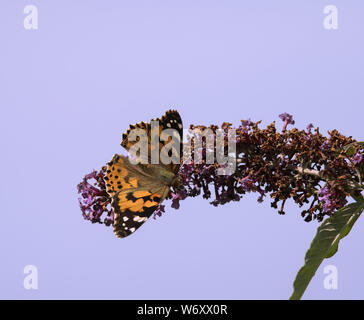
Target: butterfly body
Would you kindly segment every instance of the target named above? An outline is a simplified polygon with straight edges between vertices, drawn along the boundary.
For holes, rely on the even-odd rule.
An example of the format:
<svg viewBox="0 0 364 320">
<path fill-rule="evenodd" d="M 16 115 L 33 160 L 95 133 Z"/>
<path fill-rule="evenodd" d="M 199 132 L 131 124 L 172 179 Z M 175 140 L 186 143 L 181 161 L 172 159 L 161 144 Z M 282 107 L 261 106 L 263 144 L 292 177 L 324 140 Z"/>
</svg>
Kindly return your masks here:
<svg viewBox="0 0 364 320">
<path fill-rule="evenodd" d="M 180 165 L 178 164 L 165 164 L 161 163 L 155 164 L 151 164 L 150 157 L 148 163 L 144 163 L 132 164 L 128 157 L 121 155 L 115 155 L 111 161 L 107 164 L 107 169 L 105 177 L 106 189 L 108 193 L 112 198 L 112 206 L 114 213 L 114 233 L 121 238 L 125 237 L 136 231 L 151 215 L 168 195 L 171 188 L 178 179 L 177 175 Z M 165 129 L 175 129 L 180 139 L 182 145 L 182 121 L 177 111 L 169 110 L 161 119 L 157 119 L 160 123 L 160 133 Z M 131 125 L 127 133 L 123 135 L 123 139 L 121 145 L 128 150 L 137 142 L 128 140 L 128 136 L 132 129 L 136 128 L 145 130 L 148 135 L 148 146 L 149 152 L 152 148 L 151 143 L 151 127 L 149 123 L 142 122 L 135 125 Z M 160 142 L 159 148 L 163 147 L 164 143 Z"/>
</svg>

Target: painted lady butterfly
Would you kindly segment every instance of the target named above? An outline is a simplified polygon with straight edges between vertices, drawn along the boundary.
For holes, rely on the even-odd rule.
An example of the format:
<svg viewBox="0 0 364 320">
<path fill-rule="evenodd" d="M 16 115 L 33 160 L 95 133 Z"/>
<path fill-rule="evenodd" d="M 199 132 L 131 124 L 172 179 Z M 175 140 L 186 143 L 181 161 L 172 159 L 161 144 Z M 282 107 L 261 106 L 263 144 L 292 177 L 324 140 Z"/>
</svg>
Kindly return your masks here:
<svg viewBox="0 0 364 320">
<path fill-rule="evenodd" d="M 132 164 L 127 157 L 120 155 L 115 155 L 107 165 L 105 179 L 104 177 L 108 194 L 112 197 L 112 207 L 114 211 L 114 232 L 119 238 L 123 238 L 135 232 L 152 214 L 166 197 L 169 193 L 170 189 L 176 182 L 180 164 L 173 163 L 166 165 L 161 163 L 155 164 L 151 164 L 151 154 L 156 145 L 150 142 L 153 140 L 151 124 L 142 122 L 135 125 L 130 125 L 130 129 L 123 135 L 121 144 L 127 151 L 138 141 L 129 141 L 129 135 L 132 130 L 138 128 L 146 131 L 148 138 L 148 160 L 147 164 Z M 174 110 L 168 110 L 161 119 L 154 120 L 159 122 L 159 134 L 166 129 L 176 129 L 172 132 L 177 135 L 180 143 L 178 153 L 182 150 L 182 121 L 178 112 Z M 156 146 L 160 151 L 172 138 L 165 141 L 160 141 L 159 137 Z"/>
</svg>

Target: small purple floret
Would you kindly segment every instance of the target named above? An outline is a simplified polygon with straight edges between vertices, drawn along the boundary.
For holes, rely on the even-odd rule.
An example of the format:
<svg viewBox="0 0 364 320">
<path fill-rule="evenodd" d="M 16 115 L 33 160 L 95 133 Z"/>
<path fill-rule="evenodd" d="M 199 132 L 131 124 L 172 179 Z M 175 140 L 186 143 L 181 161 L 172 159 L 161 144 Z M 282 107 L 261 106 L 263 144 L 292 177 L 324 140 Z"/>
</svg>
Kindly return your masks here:
<svg viewBox="0 0 364 320">
<path fill-rule="evenodd" d="M 320 189 L 318 193 L 319 196 L 318 197 L 319 201 L 322 203 L 323 207 L 323 212 L 332 212 L 335 208 L 335 203 L 330 199 L 331 195 L 331 193 L 328 187 L 326 185 L 325 187 Z"/>
<path fill-rule="evenodd" d="M 176 194 L 172 192 L 171 194 L 172 196 L 172 203 L 171 207 L 175 209 L 179 209 L 180 205 L 179 202 L 180 200 L 184 200 L 187 196 L 187 194 L 185 190 L 183 189 Z"/>
<path fill-rule="evenodd" d="M 324 141 L 320 147 L 320 148 L 321 151 L 325 151 L 329 149 L 331 146 L 328 142 L 329 141 Z"/>
<path fill-rule="evenodd" d="M 253 181 L 250 177 L 250 175 L 246 176 L 246 177 L 239 180 L 244 191 L 249 192 L 250 192 L 254 183 L 254 179 Z"/>
<path fill-rule="evenodd" d="M 314 127 L 312 123 L 310 123 L 306 128 L 309 134 L 310 132 L 311 134 L 311 131 Z"/>
<path fill-rule="evenodd" d="M 159 205 L 155 211 L 154 212 L 153 219 L 156 219 L 157 216 L 160 216 L 158 217 L 162 216 L 162 213 L 165 213 L 165 205 Z"/>
<path fill-rule="evenodd" d="M 296 122 L 293 120 L 293 116 L 287 113 L 282 113 L 284 114 L 280 114 L 279 116 L 282 121 L 287 122 L 287 124 L 292 124 L 292 125 Z"/>
<path fill-rule="evenodd" d="M 291 125 L 295 124 L 295 121 L 293 120 L 293 116 L 285 112 L 285 113 L 280 114 L 279 117 L 283 122 L 284 120 L 283 131 L 285 131 L 288 124 L 293 124 Z"/>
<path fill-rule="evenodd" d="M 359 150 L 357 153 L 356 153 L 352 159 L 352 160 L 354 164 L 358 164 L 362 161 L 364 152 L 364 149 Z"/>
</svg>

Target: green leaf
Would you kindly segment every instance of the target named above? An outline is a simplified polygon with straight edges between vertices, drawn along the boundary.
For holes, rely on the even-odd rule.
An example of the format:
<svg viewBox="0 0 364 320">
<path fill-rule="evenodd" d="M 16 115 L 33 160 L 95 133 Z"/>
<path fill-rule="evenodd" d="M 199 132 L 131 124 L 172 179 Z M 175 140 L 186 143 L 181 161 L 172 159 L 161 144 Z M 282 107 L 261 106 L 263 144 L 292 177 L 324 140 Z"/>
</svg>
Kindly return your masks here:
<svg viewBox="0 0 364 320">
<path fill-rule="evenodd" d="M 357 144 L 363 147 L 364 149 L 364 142 L 354 142 L 352 143 L 351 143 L 345 146 L 343 149 L 345 152 L 347 156 L 352 157 L 354 154 L 353 146 Z"/>
<path fill-rule="evenodd" d="M 362 194 L 359 190 L 355 190 L 350 193 L 350 194 L 353 199 L 358 202 L 359 202 L 363 200 L 364 200 L 364 196 Z"/>
<path fill-rule="evenodd" d="M 307 252 L 305 258 L 305 264 L 299 271 L 293 285 L 294 291 L 290 299 L 293 300 L 297 300 L 301 298 L 307 287 L 323 260 L 332 256 L 337 252 L 339 241 L 349 233 L 352 227 L 360 215 L 364 208 L 364 200 L 358 202 L 352 203 L 340 209 L 331 217 L 327 219 L 318 227 L 316 235 L 311 244 L 311 246 Z"/>
</svg>

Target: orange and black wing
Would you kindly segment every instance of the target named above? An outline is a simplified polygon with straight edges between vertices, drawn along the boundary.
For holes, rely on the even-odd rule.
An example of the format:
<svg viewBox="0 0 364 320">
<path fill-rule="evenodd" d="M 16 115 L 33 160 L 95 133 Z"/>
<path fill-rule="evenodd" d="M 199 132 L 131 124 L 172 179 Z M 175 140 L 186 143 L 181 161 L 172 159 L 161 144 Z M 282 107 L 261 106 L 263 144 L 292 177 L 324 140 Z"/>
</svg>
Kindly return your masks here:
<svg viewBox="0 0 364 320">
<path fill-rule="evenodd" d="M 112 205 L 114 212 L 114 232 L 119 238 L 123 238 L 133 233 L 149 218 L 159 205 L 162 199 L 162 195 L 158 193 L 153 193 L 146 189 L 133 189 L 135 190 L 123 191 L 118 192 L 113 198 Z"/>
<path fill-rule="evenodd" d="M 106 190 L 112 198 L 111 206 L 114 212 L 114 232 L 119 237 L 125 237 L 131 234 L 145 222 L 155 210 L 163 200 L 169 191 L 169 187 L 163 184 L 160 180 L 156 178 L 159 165 L 139 164 L 134 165 L 129 162 L 128 158 L 122 155 L 115 155 L 111 161 L 107 164 L 106 173 L 104 179 L 106 183 Z"/>
<path fill-rule="evenodd" d="M 137 141 L 129 140 L 129 136 L 132 130 L 136 129 L 140 129 L 145 130 L 148 137 L 148 163 L 152 163 L 150 161 L 151 154 L 155 145 L 158 149 L 159 153 L 167 143 L 171 142 L 172 138 L 171 137 L 166 141 L 162 141 L 158 138 L 162 135 L 163 130 L 169 129 L 173 129 L 174 136 L 179 142 L 179 148 L 178 152 L 181 159 L 182 151 L 183 127 L 182 120 L 177 110 L 168 110 L 161 118 L 155 119 L 151 119 L 159 122 L 159 129 L 157 133 L 160 136 L 156 137 L 152 137 L 152 129 L 150 123 L 141 122 L 134 125 L 130 125 L 130 127 L 127 132 L 123 134 L 122 139 L 121 145 L 128 151 Z M 177 173 L 179 169 L 180 165 L 178 164 L 170 164 L 166 166 L 173 172 Z M 160 143 L 153 144 L 154 138 Z"/>
</svg>

